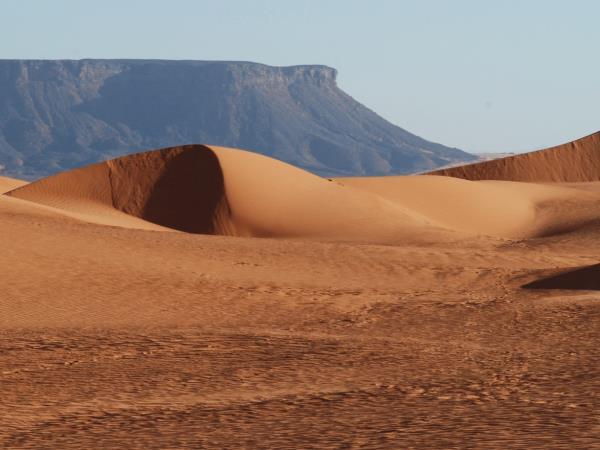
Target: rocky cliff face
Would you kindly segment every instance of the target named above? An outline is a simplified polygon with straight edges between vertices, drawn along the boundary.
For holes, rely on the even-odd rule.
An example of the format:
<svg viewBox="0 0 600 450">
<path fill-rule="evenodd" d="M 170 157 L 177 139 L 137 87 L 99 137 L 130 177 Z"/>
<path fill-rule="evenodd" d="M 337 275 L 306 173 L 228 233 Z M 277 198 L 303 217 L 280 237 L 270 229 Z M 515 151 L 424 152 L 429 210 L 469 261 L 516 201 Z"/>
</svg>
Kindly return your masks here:
<svg viewBox="0 0 600 450">
<path fill-rule="evenodd" d="M 386 121 L 339 89 L 336 83 L 336 70 L 323 66 L 273 67 L 245 62 L 160 61 L 150 60 L 91 60 L 65 61 L 3 60 L 0 64 L 0 174 L 33 179 L 82 165 L 140 150 L 191 143 L 204 143 L 245 148 L 277 158 L 322 175 L 380 175 L 416 172 L 458 162 L 476 160 L 473 155 L 424 140 Z"/>
</svg>

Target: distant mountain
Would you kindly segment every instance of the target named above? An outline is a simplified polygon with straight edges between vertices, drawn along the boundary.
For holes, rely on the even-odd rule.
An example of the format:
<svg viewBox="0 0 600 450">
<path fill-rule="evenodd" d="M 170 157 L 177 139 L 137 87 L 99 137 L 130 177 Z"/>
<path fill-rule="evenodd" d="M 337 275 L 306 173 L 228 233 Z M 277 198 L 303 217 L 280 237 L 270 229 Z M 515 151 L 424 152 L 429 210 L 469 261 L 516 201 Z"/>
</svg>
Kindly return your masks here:
<svg viewBox="0 0 600 450">
<path fill-rule="evenodd" d="M 600 131 L 568 143 L 545 149 L 472 164 L 441 169 L 432 172 L 429 174 L 448 176 L 470 180 L 499 180 L 529 182 L 585 182 L 600 181 Z"/>
<path fill-rule="evenodd" d="M 401 174 L 428 170 L 478 158 L 460 150 L 427 141 L 391 124 L 343 92 L 336 84 L 336 70 L 323 66 L 274 67 L 245 62 L 164 61 L 159 60 L 0 60 L 0 174 L 33 179 L 75 167 L 141 150 L 191 143 L 204 143 L 243 148 L 274 157 L 324 176 Z"/>
</svg>

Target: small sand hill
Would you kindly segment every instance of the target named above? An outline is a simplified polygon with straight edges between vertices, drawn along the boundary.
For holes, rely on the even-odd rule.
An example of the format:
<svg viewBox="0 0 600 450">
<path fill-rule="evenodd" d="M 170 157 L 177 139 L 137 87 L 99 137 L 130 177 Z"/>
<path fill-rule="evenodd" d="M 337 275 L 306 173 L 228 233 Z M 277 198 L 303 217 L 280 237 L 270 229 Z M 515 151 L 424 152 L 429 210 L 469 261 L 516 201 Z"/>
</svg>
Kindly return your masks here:
<svg viewBox="0 0 600 450">
<path fill-rule="evenodd" d="M 524 238 L 544 236 L 572 231 L 598 219 L 600 215 L 600 191 L 581 189 L 580 185 L 570 186 L 498 181 L 471 181 L 449 177 L 424 175 L 422 176 L 366 177 L 347 178 L 339 179 L 341 183 L 376 194 L 401 205 L 445 228 L 481 235 L 487 235 L 514 238 Z"/>
<path fill-rule="evenodd" d="M 359 177 L 338 179 L 341 183 L 374 193 L 411 209 L 449 229 L 466 231 L 471 233 L 504 236 L 518 235 L 535 220 L 534 204 L 530 196 L 521 196 L 516 193 L 508 192 L 500 186 L 479 183 L 447 177 L 429 176 L 395 176 L 393 177 Z"/>
<path fill-rule="evenodd" d="M 162 149 L 123 157 L 59 174 L 11 191 L 8 195 L 63 211 L 74 217 L 96 223 L 146 229 L 167 229 L 206 234 L 270 237 L 313 237 L 317 238 L 390 242 L 399 239 L 419 239 L 428 234 L 439 232 L 427 219 L 407 208 L 376 195 L 321 178 L 276 160 L 253 153 L 235 149 L 192 145 Z"/>
<path fill-rule="evenodd" d="M 25 181 L 7 177 L 4 177 L 0 176 L 0 194 L 10 191 L 27 184 L 27 182 Z"/>
<path fill-rule="evenodd" d="M 570 187 L 495 181 L 475 182 L 440 176 L 404 176 L 327 180 L 271 158 L 238 149 L 197 145 L 188 145 L 135 154 L 66 172 L 16 188 L 8 193 L 12 200 L 26 200 L 49 212 L 62 214 L 93 223 L 139 229 L 179 231 L 203 234 L 266 237 L 295 237 L 380 243 L 440 241 L 469 234 L 514 238 L 541 236 L 572 230 L 600 217 L 600 192 L 582 189 L 578 186 Z"/>
<path fill-rule="evenodd" d="M 569 143 L 546 149 L 525 154 L 489 161 L 444 169 L 432 172 L 430 174 L 448 176 L 470 180 L 497 180 L 535 182 L 581 182 L 600 181 L 600 132 L 596 133 Z"/>
</svg>

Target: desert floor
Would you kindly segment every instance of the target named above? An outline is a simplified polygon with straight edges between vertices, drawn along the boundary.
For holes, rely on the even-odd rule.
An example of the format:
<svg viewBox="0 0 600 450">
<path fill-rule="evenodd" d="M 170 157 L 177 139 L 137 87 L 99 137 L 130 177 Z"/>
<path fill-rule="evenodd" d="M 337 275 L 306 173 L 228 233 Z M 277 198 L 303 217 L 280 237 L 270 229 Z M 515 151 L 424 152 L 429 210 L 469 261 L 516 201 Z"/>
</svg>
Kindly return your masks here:
<svg viewBox="0 0 600 450">
<path fill-rule="evenodd" d="M 229 448 L 514 448 L 587 449 L 600 447 L 600 220 L 524 239 L 457 233 L 438 239 L 377 243 L 338 240 L 212 236 L 89 223 L 26 200 L 0 196 L 0 261 L 2 269 L 0 308 L 0 447 L 45 449 L 92 448 L 114 449 Z M 563 187 L 570 190 L 600 197 L 597 183 Z"/>
</svg>

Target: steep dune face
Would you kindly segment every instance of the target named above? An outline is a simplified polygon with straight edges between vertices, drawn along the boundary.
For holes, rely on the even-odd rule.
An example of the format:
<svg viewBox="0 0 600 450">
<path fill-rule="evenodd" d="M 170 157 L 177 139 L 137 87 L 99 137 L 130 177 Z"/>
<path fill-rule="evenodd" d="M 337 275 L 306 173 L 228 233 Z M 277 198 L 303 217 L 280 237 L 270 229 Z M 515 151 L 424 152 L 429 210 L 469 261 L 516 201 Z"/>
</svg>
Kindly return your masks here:
<svg viewBox="0 0 600 450">
<path fill-rule="evenodd" d="M 193 233 L 269 237 L 311 237 L 328 239 L 361 240 L 388 242 L 403 238 L 418 239 L 428 233 L 436 233 L 435 229 L 419 214 L 371 193 L 338 184 L 267 157 L 240 150 L 199 145 L 190 145 L 147 152 L 123 157 L 53 176 L 12 191 L 8 195 L 65 211 L 70 215 L 87 221 L 111 225 L 151 229 L 170 229 Z"/>
<path fill-rule="evenodd" d="M 472 180 L 497 180 L 535 182 L 588 182 L 600 180 L 600 132 L 588 136 L 569 143 L 538 151 L 495 160 L 434 171 L 429 173 L 435 175 L 441 175 Z"/>
<path fill-rule="evenodd" d="M 8 195 L 50 207 L 82 220 L 109 225 L 158 230 L 172 229 L 200 233 L 214 233 L 216 224 L 212 221 L 220 216 L 216 212 L 223 194 L 222 175 L 213 153 L 201 146 L 183 146 L 129 156 L 62 173 L 11 191 Z M 194 202 L 196 207 L 192 207 L 190 202 Z"/>
<path fill-rule="evenodd" d="M 55 208 L 85 220 L 104 224 L 137 228 L 162 229 L 171 229 L 195 233 L 212 234 L 223 234 L 226 224 L 220 222 L 221 212 L 226 206 L 222 171 L 214 153 L 204 146 L 194 145 L 170 148 L 127 156 L 59 174 L 11 191 L 8 195 Z"/>
<path fill-rule="evenodd" d="M 12 190 L 8 195 L 84 221 L 108 225 L 142 229 L 180 231 L 192 233 L 239 236 L 303 238 L 381 243 L 438 241 L 467 235 L 485 235 L 506 238 L 523 238 L 549 235 L 573 230 L 600 218 L 600 193 L 579 188 L 499 181 L 476 182 L 441 176 L 420 176 L 324 179 L 277 160 L 243 150 L 203 145 L 188 145 L 135 154 L 59 174 Z"/>
<path fill-rule="evenodd" d="M 224 191 L 223 173 L 216 155 L 205 146 L 185 146 L 172 148 L 115 159 L 106 163 L 109 176 L 113 207 L 130 215 L 170 228 L 187 232 L 207 234 L 226 234 L 228 206 Z"/>
</svg>

